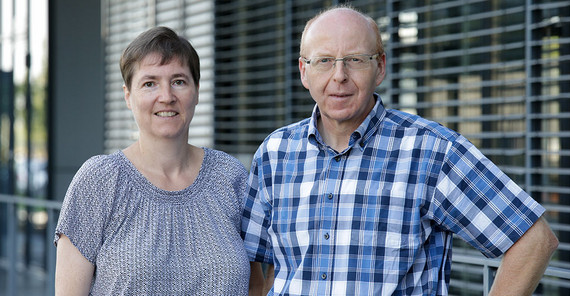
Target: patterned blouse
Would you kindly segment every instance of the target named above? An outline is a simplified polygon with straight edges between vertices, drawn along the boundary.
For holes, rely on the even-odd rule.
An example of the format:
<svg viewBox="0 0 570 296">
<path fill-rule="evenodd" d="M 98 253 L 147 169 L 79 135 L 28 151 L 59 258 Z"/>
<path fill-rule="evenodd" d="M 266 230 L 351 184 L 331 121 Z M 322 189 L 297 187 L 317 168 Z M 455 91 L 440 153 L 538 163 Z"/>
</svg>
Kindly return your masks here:
<svg viewBox="0 0 570 296">
<path fill-rule="evenodd" d="M 78 249 L 95 267 L 95 272 L 90 295 L 247 295 L 250 267 L 240 234 L 242 203 L 247 171 L 236 159 L 223 152 L 205 148 L 205 156 L 195 183 L 180 191 L 168 191 L 160 189 L 149 182 L 133 165 L 120 150 L 110 155 L 93 156 L 80 168 L 70 185 L 63 204 L 56 230 L 55 241 L 56 245 L 60 234 L 65 234 Z"/>
</svg>

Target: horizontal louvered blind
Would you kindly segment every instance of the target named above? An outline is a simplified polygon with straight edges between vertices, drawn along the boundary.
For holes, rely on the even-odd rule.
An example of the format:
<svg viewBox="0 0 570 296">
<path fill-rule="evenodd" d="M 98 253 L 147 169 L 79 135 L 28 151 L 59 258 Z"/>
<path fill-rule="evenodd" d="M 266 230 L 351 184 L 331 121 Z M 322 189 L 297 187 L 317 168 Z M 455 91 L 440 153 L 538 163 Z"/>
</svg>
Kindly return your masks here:
<svg viewBox="0 0 570 296">
<path fill-rule="evenodd" d="M 570 189 L 570 1 L 533 1 L 505 0 L 441 1 L 351 1 L 352 5 L 373 17 L 382 31 L 387 53 L 387 76 L 378 90 L 388 108 L 394 108 L 413 113 L 435 120 L 463 134 L 512 178 L 547 208 L 547 218 L 562 242 L 551 265 L 569 268 Z M 309 116 L 314 103 L 300 82 L 298 71 L 299 38 L 306 20 L 325 7 L 342 1 L 242 1 L 216 1 L 215 146 L 236 155 L 250 156 L 267 134 L 279 127 Z M 453 294 L 482 295 L 482 268 L 456 264 L 453 269 L 451 285 Z M 546 278 L 538 290 L 545 295 L 563 295 L 570 284 L 555 278 Z M 455 253 L 471 256 L 480 256 L 478 252 L 456 240 Z"/>
<path fill-rule="evenodd" d="M 213 147 L 213 59 L 214 1 L 206 0 L 137 0 L 133 1 L 115 0 L 108 0 L 103 2 L 104 18 L 102 31 L 105 42 L 106 117 L 105 136 L 105 152 L 109 153 L 126 147 L 138 138 L 138 129 L 130 110 L 126 106 L 122 89 L 123 81 L 120 73 L 119 60 L 124 49 L 138 34 L 154 26 L 167 26 L 188 39 L 196 49 L 200 58 L 201 66 L 201 74 L 199 100 L 189 131 L 189 142 L 198 146 Z"/>
<path fill-rule="evenodd" d="M 319 9 L 323 6 L 323 1 L 217 1 L 216 6 L 216 34 L 215 143 L 217 148 L 248 158 L 266 136 L 276 128 L 309 116 L 314 103 L 300 82 L 298 71 L 298 52 L 300 35 L 305 22 Z"/>
<path fill-rule="evenodd" d="M 569 154 L 570 76 L 570 1 L 533 2 L 509 1 L 443 1 L 426 5 L 415 5 L 408 1 L 400 3 L 400 11 L 395 10 L 390 14 L 389 41 L 391 80 L 390 98 L 391 106 L 433 119 L 465 135 L 519 184 L 548 209 L 547 217 L 562 243 L 552 265 L 568 268 L 568 234 L 570 210 L 569 182 L 570 170 Z M 540 287 L 545 291 L 560 291 L 569 284 L 557 279 L 549 279 Z M 458 285 L 470 278 L 467 266 L 456 266 L 458 280 L 451 282 Z M 473 249 L 463 248 L 455 251 L 471 254 Z M 457 246 L 463 246 L 462 242 L 456 241 Z"/>
</svg>

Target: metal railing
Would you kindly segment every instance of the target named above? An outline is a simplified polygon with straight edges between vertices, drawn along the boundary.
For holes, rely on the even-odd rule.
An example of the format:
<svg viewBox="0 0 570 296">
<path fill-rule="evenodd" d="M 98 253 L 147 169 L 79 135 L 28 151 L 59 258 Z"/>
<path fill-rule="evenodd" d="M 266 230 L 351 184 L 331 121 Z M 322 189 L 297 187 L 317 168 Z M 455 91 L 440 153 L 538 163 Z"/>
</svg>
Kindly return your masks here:
<svg viewBox="0 0 570 296">
<path fill-rule="evenodd" d="M 6 279 L 5 280 L 5 291 L 0 291 L 0 295 L 14 296 L 15 295 L 22 295 L 18 289 L 18 278 L 19 268 L 17 243 L 18 221 L 17 209 L 22 208 L 31 209 L 29 208 L 40 209 L 47 214 L 44 242 L 46 246 L 53 245 L 54 231 L 57 222 L 58 214 L 61 208 L 61 202 L 37 199 L 33 198 L 0 194 L 0 209 L 4 210 L 0 215 L 4 217 L 6 224 L 6 231 L 7 241 L 5 259 L 6 264 L 0 268 L 5 268 Z M 46 255 L 46 260 L 45 295 L 54 295 L 55 269 L 55 248 L 52 248 L 53 251 L 48 251 Z"/>
<path fill-rule="evenodd" d="M 487 296 L 493 282 L 495 274 L 501 262 L 499 258 L 492 259 L 483 257 L 459 254 L 454 254 L 452 260 L 454 264 L 465 264 L 478 266 L 484 270 L 482 271 L 483 277 L 483 296 Z M 549 266 L 546 270 L 542 279 L 542 283 L 548 282 L 550 285 L 567 288 L 570 286 L 570 269 L 562 268 L 553 266 Z M 548 279 L 551 277 L 556 279 Z"/>
<path fill-rule="evenodd" d="M 4 208 L 6 213 L 0 213 L 5 217 L 7 232 L 6 266 L 0 266 L 0 268 L 5 268 L 7 277 L 5 280 L 6 284 L 5 291 L 0 291 L 0 295 L 5 295 L 9 296 L 20 295 L 17 285 L 18 281 L 18 259 L 17 252 L 16 237 L 18 222 L 17 208 L 38 208 L 47 213 L 45 241 L 46 246 L 52 245 L 55 226 L 57 222 L 58 214 L 61 208 L 61 202 L 44 200 L 10 195 L 0 194 L 0 209 Z M 492 284 L 495 272 L 500 263 L 500 259 L 490 259 L 482 257 L 460 254 L 454 254 L 453 258 L 453 262 L 459 264 L 467 264 L 477 266 L 477 268 L 482 268 L 483 280 L 483 295 L 486 296 Z M 45 295 L 54 295 L 55 267 L 55 247 L 52 251 L 48 251 L 46 255 L 46 259 Z M 566 285 L 570 286 L 570 269 L 549 266 L 542 281 L 549 280 L 545 277 L 553 277 L 557 279 L 554 285 L 559 286 Z"/>
</svg>

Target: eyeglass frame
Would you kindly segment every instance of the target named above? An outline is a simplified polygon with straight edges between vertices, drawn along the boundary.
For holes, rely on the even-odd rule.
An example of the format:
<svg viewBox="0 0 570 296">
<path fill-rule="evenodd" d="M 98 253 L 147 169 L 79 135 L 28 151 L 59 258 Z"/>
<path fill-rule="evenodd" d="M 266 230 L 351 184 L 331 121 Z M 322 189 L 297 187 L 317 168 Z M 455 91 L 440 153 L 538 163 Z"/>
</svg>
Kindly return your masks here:
<svg viewBox="0 0 570 296">
<path fill-rule="evenodd" d="M 316 70 L 320 72 L 325 72 L 330 71 L 330 70 L 335 68 L 338 61 L 342 61 L 344 66 L 346 67 L 346 62 L 347 58 L 358 56 L 362 56 L 367 57 L 369 58 L 364 60 L 369 61 L 370 61 L 377 58 L 380 54 L 381 53 L 378 53 L 374 54 L 354 54 L 343 56 L 345 57 L 338 58 L 327 56 L 317 56 L 313 57 L 310 59 L 308 59 L 304 57 L 300 57 L 306 64 L 311 65 L 311 61 L 315 59 L 329 58 L 333 60 L 332 66 L 330 69 L 326 70 Z M 358 70 L 366 69 L 367 68 L 362 68 L 360 69 L 355 69 Z M 354 70 L 353 68 L 347 67 L 349 69 Z"/>
</svg>

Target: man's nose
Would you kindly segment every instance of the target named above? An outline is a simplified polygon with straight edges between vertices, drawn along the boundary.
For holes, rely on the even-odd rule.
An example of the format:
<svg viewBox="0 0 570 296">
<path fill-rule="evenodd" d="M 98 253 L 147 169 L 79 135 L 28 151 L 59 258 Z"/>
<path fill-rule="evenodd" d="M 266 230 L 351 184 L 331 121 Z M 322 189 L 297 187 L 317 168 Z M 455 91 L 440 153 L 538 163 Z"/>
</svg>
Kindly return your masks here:
<svg viewBox="0 0 570 296">
<path fill-rule="evenodd" d="M 333 70 L 333 78 L 337 81 L 345 81 L 347 78 L 347 72 L 348 70 L 344 61 L 345 60 L 339 58 L 334 61 L 333 67 L 332 72 Z M 337 63 L 340 62 L 340 64 Z"/>
</svg>

